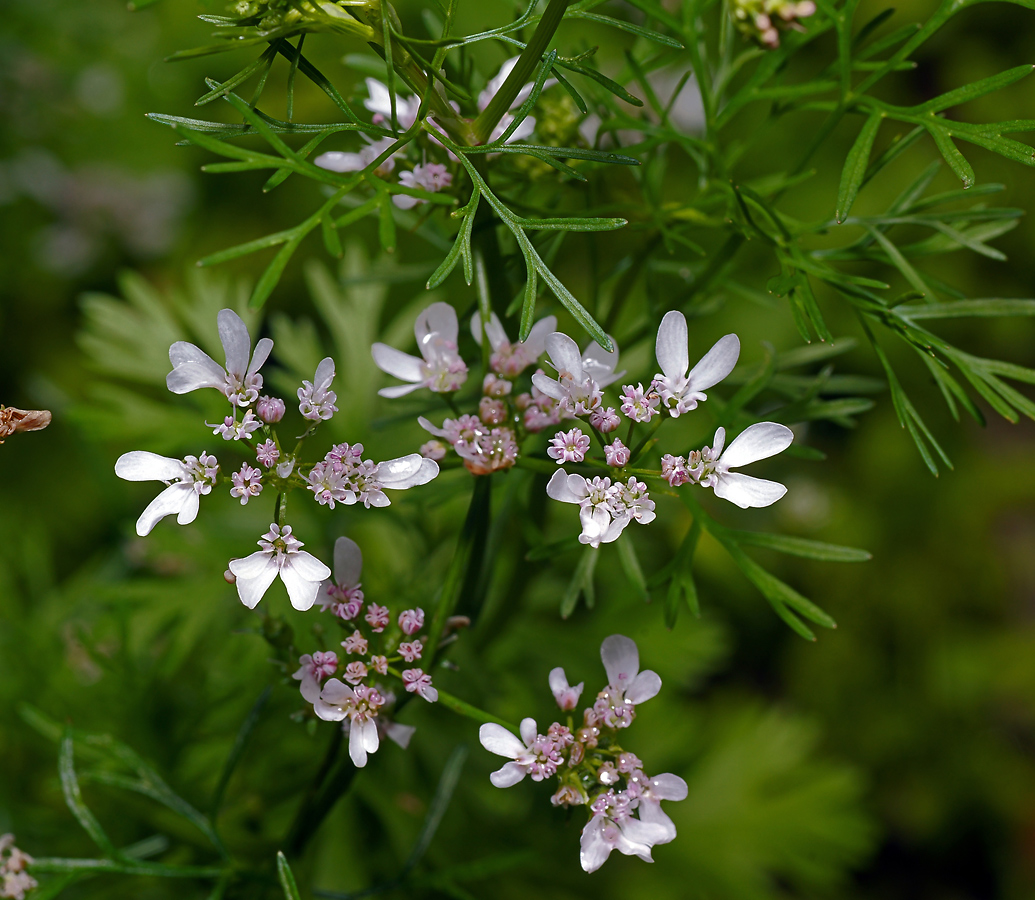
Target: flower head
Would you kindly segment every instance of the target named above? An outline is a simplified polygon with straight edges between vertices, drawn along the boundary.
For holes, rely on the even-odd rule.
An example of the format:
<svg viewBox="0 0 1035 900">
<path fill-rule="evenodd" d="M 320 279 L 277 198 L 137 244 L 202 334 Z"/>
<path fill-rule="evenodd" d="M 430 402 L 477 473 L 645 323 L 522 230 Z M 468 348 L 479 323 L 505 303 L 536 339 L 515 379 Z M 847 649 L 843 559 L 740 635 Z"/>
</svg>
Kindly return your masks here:
<svg viewBox="0 0 1035 900">
<path fill-rule="evenodd" d="M 625 483 L 605 477 L 586 478 L 578 474 L 569 474 L 562 470 L 557 470 L 547 485 L 547 493 L 552 499 L 579 505 L 582 528 L 579 541 L 594 547 L 615 541 L 631 521 L 647 524 L 655 519 L 654 504 L 650 499 L 645 485 L 634 478 Z"/>
<path fill-rule="evenodd" d="M 405 395 L 421 387 L 426 387 L 433 392 L 448 393 L 455 391 L 466 381 L 468 371 L 466 365 L 457 353 L 458 323 L 455 310 L 447 303 L 440 302 L 429 305 L 417 318 L 414 330 L 421 359 L 405 353 L 380 342 L 374 344 L 371 349 L 375 364 L 385 372 L 408 383 L 379 390 L 381 396 L 393 398 Z"/>
<path fill-rule="evenodd" d="M 532 376 L 533 385 L 545 395 L 557 401 L 561 408 L 576 415 L 588 415 L 601 403 L 602 389 L 618 379 L 624 372 L 615 373 L 619 350 L 612 338 L 615 348 L 610 354 L 594 341 L 582 354 L 573 340 L 562 332 L 554 332 L 545 338 L 545 347 L 558 378 L 553 379 L 539 371 Z"/>
<path fill-rule="evenodd" d="M 656 357 L 663 372 L 655 376 L 653 385 L 660 397 L 662 405 L 674 417 L 695 409 L 699 402 L 708 399 L 704 391 L 726 378 L 734 368 L 739 357 L 740 343 L 736 334 L 728 334 L 719 340 L 688 374 L 688 335 L 686 319 L 680 311 L 668 311 L 659 326 L 656 343 Z"/>
<path fill-rule="evenodd" d="M 192 343 L 180 341 L 171 344 L 169 354 L 173 369 L 168 375 L 166 381 L 168 389 L 173 393 L 181 394 L 209 386 L 220 390 L 235 406 L 247 407 L 258 399 L 264 381 L 258 371 L 269 356 L 273 346 L 272 340 L 264 338 L 257 342 L 254 353 L 251 353 L 251 340 L 245 323 L 232 309 L 222 309 L 217 316 L 219 334 L 226 356 L 226 369 Z"/>
<path fill-rule="evenodd" d="M 490 366 L 493 371 L 508 378 L 516 377 L 527 367 L 534 364 L 543 353 L 547 336 L 556 330 L 557 321 L 555 316 L 547 316 L 535 323 L 524 342 L 511 343 L 496 313 L 491 313 L 489 321 L 486 325 L 484 331 L 492 351 L 490 358 Z M 471 331 L 476 343 L 481 344 L 483 338 L 481 316 L 476 310 L 471 320 Z"/>
<path fill-rule="evenodd" d="M 783 484 L 735 472 L 729 470 L 781 453 L 793 442 L 793 431 L 779 423 L 763 422 L 750 425 L 723 451 L 725 430 L 721 427 L 717 430 L 713 448 L 705 447 L 701 452 L 699 461 L 692 471 L 700 485 L 713 488 L 716 495 L 742 508 L 769 506 L 781 498 L 788 490 Z"/>
<path fill-rule="evenodd" d="M 406 187 L 424 190 L 430 193 L 435 193 L 449 187 L 452 182 L 452 176 L 445 165 L 437 163 L 428 163 L 423 165 L 417 164 L 412 171 L 404 171 L 399 176 L 399 183 Z M 393 203 L 399 208 L 405 210 L 410 209 L 417 205 L 428 202 L 424 199 L 404 194 L 395 194 L 392 198 Z"/>
<path fill-rule="evenodd" d="M 313 382 L 303 381 L 303 386 L 296 391 L 299 399 L 299 410 L 305 419 L 315 422 L 330 419 L 338 409 L 335 405 L 337 394 L 329 389 L 335 375 L 334 361 L 329 357 L 323 359 L 317 367 Z"/>
<path fill-rule="evenodd" d="M 259 495 L 263 488 L 261 481 L 261 470 L 244 463 L 239 471 L 231 475 L 233 486 L 230 491 L 232 497 L 239 498 L 242 505 L 246 505 L 250 499 Z"/>
<path fill-rule="evenodd" d="M 210 493 L 218 474 L 219 467 L 216 458 L 203 452 L 200 457 L 188 456 L 181 461 L 146 451 L 131 451 L 120 456 L 115 465 L 116 476 L 128 481 L 162 481 L 168 485 L 145 509 L 137 520 L 136 529 L 138 535 L 146 536 L 163 517 L 175 514 L 180 525 L 192 523 L 198 514 L 200 496 Z"/>
<path fill-rule="evenodd" d="M 566 462 L 582 462 L 590 447 L 590 438 L 577 427 L 567 432 L 558 432 L 551 440 L 550 445 L 547 449 L 547 454 L 559 464 Z"/>
<path fill-rule="evenodd" d="M 284 584 L 293 608 L 304 611 L 312 607 L 317 597 L 322 582 L 331 575 L 331 570 L 309 553 L 300 549 L 304 545 L 291 532 L 291 525 L 282 527 L 271 523 L 270 530 L 258 542 L 260 550 L 244 558 L 230 560 L 229 569 L 236 578 L 236 585 L 242 604 L 254 609 L 278 574 Z"/>
<path fill-rule="evenodd" d="M 281 399 L 268 396 L 261 396 L 256 405 L 256 411 L 260 419 L 267 424 L 275 424 L 281 421 L 286 411 L 286 403 Z"/>
</svg>

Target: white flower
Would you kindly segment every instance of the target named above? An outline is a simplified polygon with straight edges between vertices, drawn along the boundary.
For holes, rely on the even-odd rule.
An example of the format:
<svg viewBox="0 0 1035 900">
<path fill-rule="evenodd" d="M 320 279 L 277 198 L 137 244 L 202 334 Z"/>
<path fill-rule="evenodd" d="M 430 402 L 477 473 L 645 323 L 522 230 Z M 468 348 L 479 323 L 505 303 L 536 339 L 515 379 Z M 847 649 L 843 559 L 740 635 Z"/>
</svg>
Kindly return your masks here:
<svg viewBox="0 0 1035 900">
<path fill-rule="evenodd" d="M 700 485 L 714 489 L 716 495 L 742 508 L 769 506 L 779 500 L 788 491 L 784 484 L 729 471 L 734 468 L 773 456 L 789 447 L 793 440 L 793 433 L 790 428 L 778 423 L 763 422 L 750 425 L 723 451 L 726 430 L 721 427 L 716 432 L 713 449 L 706 447 L 702 450 L 698 478 Z"/>
<path fill-rule="evenodd" d="M 381 389 L 378 393 L 387 398 L 400 397 L 422 387 L 427 387 L 434 392 L 451 392 L 457 390 L 467 379 L 467 366 L 457 353 L 458 323 L 456 313 L 450 303 L 438 302 L 429 306 L 418 315 L 414 328 L 417 345 L 422 357 L 418 358 L 379 342 L 372 345 L 372 355 L 377 366 L 387 373 L 409 383 Z"/>
<path fill-rule="evenodd" d="M 708 399 L 703 392 L 728 376 L 736 364 L 740 350 L 740 342 L 736 334 L 727 334 L 719 340 L 688 374 L 688 335 L 686 319 L 680 311 L 669 311 L 664 317 L 658 329 L 656 344 L 656 356 L 663 373 L 655 376 L 654 387 L 671 416 L 677 417 L 696 408 L 699 402 Z"/>
<path fill-rule="evenodd" d="M 327 170 L 342 173 L 364 170 L 395 143 L 394 139 L 386 137 L 366 144 L 359 152 L 330 151 L 320 154 L 313 160 L 314 164 Z M 383 177 L 391 173 L 395 165 L 394 154 L 388 157 L 374 170 L 374 174 Z"/>
<path fill-rule="evenodd" d="M 619 354 L 618 345 L 612 340 L 615 349 L 609 353 L 595 342 L 591 343 L 584 352 L 580 353 L 577 344 L 568 336 L 560 332 L 554 332 L 545 338 L 545 348 L 558 375 L 555 381 L 540 371 L 531 376 L 534 386 L 545 395 L 559 402 L 562 408 L 577 415 L 587 414 L 600 403 L 603 388 L 620 378 L 625 372 L 615 372 Z"/>
<path fill-rule="evenodd" d="M 641 524 L 648 524 L 655 518 L 654 503 L 649 498 L 645 485 L 631 477 L 627 484 L 619 481 L 612 484 L 609 477 L 586 478 L 578 474 L 568 474 L 562 469 L 554 473 L 547 486 L 548 496 L 559 501 L 579 505 L 582 530 L 578 540 L 595 548 L 601 544 L 615 541 L 629 523 L 635 520 Z"/>
<path fill-rule="evenodd" d="M 535 719 L 525 717 L 519 725 L 520 740 L 500 724 L 487 723 L 480 726 L 479 737 L 482 746 L 488 751 L 512 760 L 490 775 L 491 784 L 499 788 L 507 788 L 519 782 L 528 774 L 537 782 L 555 774 L 563 760 L 553 736 L 538 734 Z"/>
<path fill-rule="evenodd" d="M 262 549 L 244 558 L 232 559 L 228 565 L 236 580 L 236 586 L 242 603 L 251 609 L 257 605 L 278 574 L 287 589 L 291 605 L 297 610 L 308 610 L 313 606 L 321 585 L 331 574 L 330 569 L 311 554 L 299 549 L 305 545 L 292 535 L 290 525 L 281 527 L 271 523 L 270 531 L 257 542 Z"/>
<path fill-rule="evenodd" d="M 666 837 L 653 840 L 655 844 L 671 842 L 676 836 L 676 828 L 670 817 L 661 809 L 660 801 L 664 800 L 681 801 L 688 796 L 688 786 L 682 778 L 670 773 L 666 773 L 653 777 L 644 776 L 642 772 L 636 772 L 629 780 L 639 788 L 638 803 L 638 814 L 641 821 L 658 826 L 664 830 Z"/>
<path fill-rule="evenodd" d="M 373 120 L 374 124 L 391 124 L 391 96 L 387 85 L 372 77 L 367 77 L 366 82 L 369 98 L 363 101 L 363 106 L 374 113 Z M 406 131 L 415 123 L 420 107 L 420 99 L 414 95 L 406 98 L 396 93 L 396 119 L 401 130 Z"/>
<path fill-rule="evenodd" d="M 577 705 L 584 687 L 584 681 L 575 686 L 569 686 L 564 669 L 559 666 L 550 671 L 548 678 L 550 688 L 560 709 L 567 711 L 574 710 Z"/>
<path fill-rule="evenodd" d="M 247 328 L 242 319 L 230 309 L 222 309 L 218 315 L 218 329 L 226 356 L 225 369 L 192 343 L 180 341 L 171 344 L 169 355 L 174 370 L 167 375 L 167 387 L 172 393 L 181 394 L 209 386 L 218 389 L 236 406 L 246 407 L 257 400 L 264 381 L 258 371 L 268 357 L 274 342 L 266 337 L 258 341 L 249 362 L 251 342 Z"/>
<path fill-rule="evenodd" d="M 366 766 L 368 754 L 376 752 L 379 746 L 378 711 L 387 700 L 377 689 L 364 685 L 358 685 L 354 690 L 336 678 L 330 678 L 321 690 L 314 679 L 302 679 L 301 689 L 304 699 L 313 704 L 316 715 L 326 721 L 340 721 L 349 718 L 349 754 L 356 767 Z M 403 733 L 388 734 L 404 748 L 413 732 L 405 733 L 406 726 L 402 726 Z"/>
<path fill-rule="evenodd" d="M 555 316 L 548 316 L 536 322 L 532 327 L 526 340 L 512 344 L 509 339 L 497 315 L 493 311 L 485 328 L 485 332 L 493 352 L 490 361 L 491 368 L 498 373 L 512 378 L 518 375 L 528 366 L 534 364 L 544 352 L 547 336 L 556 330 L 557 321 Z M 476 311 L 471 320 L 471 334 L 480 346 L 482 342 L 482 329 L 480 313 Z"/>
<path fill-rule="evenodd" d="M 315 373 L 313 382 L 303 380 L 303 386 L 296 391 L 299 401 L 299 410 L 305 419 L 315 422 L 330 419 L 338 409 L 335 404 L 337 398 L 335 392 L 329 389 L 335 375 L 335 367 L 332 359 L 328 356 L 319 363 Z"/>
<path fill-rule="evenodd" d="M 639 658 L 637 645 L 633 640 L 623 635 L 615 634 L 605 639 L 601 646 L 601 658 L 609 680 L 609 686 L 616 702 L 625 702 L 635 706 L 652 698 L 660 691 L 662 683 L 657 673 L 651 670 L 639 671 Z"/>
<path fill-rule="evenodd" d="M 484 111 L 498 92 L 520 58 L 515 56 L 504 62 L 497 73 L 487 84 L 478 97 L 478 111 Z M 521 123 L 507 141 L 509 143 L 522 140 L 533 133 L 536 123 L 536 119 L 529 115 Z M 514 119 L 510 114 L 506 113 L 495 127 L 488 142 L 497 141 Z M 527 83 L 520 90 L 510 106 L 511 111 L 522 105 L 529 96 L 534 86 L 534 83 Z M 557 79 L 548 79 L 544 84 L 544 90 L 557 83 Z"/>
<path fill-rule="evenodd" d="M 147 451 L 131 451 L 120 456 L 115 465 L 116 476 L 128 481 L 162 481 L 169 485 L 145 509 L 138 519 L 136 529 L 138 535 L 146 536 L 163 517 L 176 514 L 179 525 L 185 525 L 194 521 L 198 513 L 200 496 L 210 492 L 218 474 L 218 464 L 215 457 L 203 452 L 200 457 L 188 456 L 181 460 L 164 457 Z"/>
<path fill-rule="evenodd" d="M 417 164 L 413 170 L 400 173 L 399 183 L 410 188 L 422 189 L 431 193 L 436 193 L 450 186 L 452 182 L 452 176 L 448 171 L 445 165 L 437 163 L 428 163 L 423 165 Z M 392 200 L 399 209 L 408 210 L 419 204 L 426 203 L 424 199 L 404 194 L 394 194 Z"/>
<path fill-rule="evenodd" d="M 627 855 L 635 855 L 647 862 L 652 862 L 651 847 L 657 843 L 663 843 L 670 839 L 663 825 L 643 821 L 632 817 L 627 805 L 619 801 L 601 812 L 596 812 L 596 808 L 603 805 L 598 801 L 593 804 L 594 814 L 583 830 L 580 842 L 580 863 L 587 873 L 597 870 L 606 860 L 613 849 Z"/>
</svg>

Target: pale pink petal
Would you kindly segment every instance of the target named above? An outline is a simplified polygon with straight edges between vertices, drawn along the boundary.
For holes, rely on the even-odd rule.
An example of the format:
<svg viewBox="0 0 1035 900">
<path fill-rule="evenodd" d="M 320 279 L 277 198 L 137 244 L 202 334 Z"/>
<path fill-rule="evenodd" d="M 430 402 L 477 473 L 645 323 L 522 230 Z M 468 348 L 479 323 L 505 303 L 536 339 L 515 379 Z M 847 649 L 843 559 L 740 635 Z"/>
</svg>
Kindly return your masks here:
<svg viewBox="0 0 1035 900">
<path fill-rule="evenodd" d="M 553 475 L 547 485 L 547 492 L 548 496 L 561 502 L 572 503 L 580 503 L 585 495 L 585 480 L 583 476 L 574 474 L 570 476 L 563 470 L 559 469 Z M 576 487 L 581 486 L 584 491 L 580 494 L 571 486 L 574 478 Z"/>
<path fill-rule="evenodd" d="M 662 684 L 660 677 L 657 673 L 651 670 L 646 670 L 639 673 L 630 686 L 626 689 L 625 696 L 627 701 L 635 705 L 646 701 L 657 695 L 661 688 Z"/>
<path fill-rule="evenodd" d="M 523 780 L 527 772 L 525 767 L 515 762 L 509 762 L 496 771 L 490 774 L 490 780 L 493 785 L 498 788 L 506 788 L 514 785 Z"/>
<path fill-rule="evenodd" d="M 263 551 L 258 551 L 244 558 L 230 560 L 229 569 L 236 577 L 236 585 L 241 602 L 250 609 L 255 608 L 277 575 L 278 569 L 276 562 L 272 555 Z"/>
<path fill-rule="evenodd" d="M 306 672 L 302 677 L 300 681 L 300 693 L 307 702 L 314 703 L 320 698 L 321 690 L 319 683 L 310 673 Z"/>
<path fill-rule="evenodd" d="M 339 705 L 329 703 L 319 697 L 313 704 L 315 713 L 321 720 L 328 721 L 341 721 L 346 718 L 347 714 Z"/>
<path fill-rule="evenodd" d="M 601 648 L 601 658 L 611 686 L 623 690 L 633 682 L 639 670 L 638 650 L 635 641 L 625 636 L 616 634 L 610 636 L 603 641 Z"/>
<path fill-rule="evenodd" d="M 684 779 L 671 773 L 664 773 L 654 777 L 650 781 L 650 792 L 660 800 L 680 801 L 686 799 L 688 792 L 688 786 Z"/>
<path fill-rule="evenodd" d="M 200 500 L 200 495 L 194 490 L 192 486 L 183 485 L 190 488 L 190 492 L 185 497 L 177 516 L 177 523 L 181 525 L 191 524 L 196 518 L 199 510 Z"/>
<path fill-rule="evenodd" d="M 583 868 L 588 874 L 600 868 L 607 859 L 612 849 L 612 845 L 606 839 L 604 835 L 607 822 L 603 817 L 595 816 L 586 825 L 583 829 L 580 840 L 580 861 Z"/>
<path fill-rule="evenodd" d="M 601 540 L 608 532 L 613 523 L 610 514 L 604 508 L 587 506 L 580 509 L 580 520 L 583 532 L 579 539 L 584 538 L 583 543 L 593 543 Z"/>
<path fill-rule="evenodd" d="M 409 394 L 423 386 L 419 383 L 415 383 L 386 387 L 378 390 L 378 394 L 383 397 L 391 399 L 400 397 Z"/>
<path fill-rule="evenodd" d="M 512 759 L 516 758 L 526 750 L 525 745 L 514 735 L 501 725 L 494 723 L 486 723 L 479 728 L 479 739 L 483 747 L 491 753 Z"/>
<path fill-rule="evenodd" d="M 332 574 L 323 563 L 305 551 L 299 551 L 290 555 L 280 568 L 280 576 L 287 590 L 291 604 L 296 609 L 303 611 L 310 609 L 314 604 L 322 582 Z"/>
<path fill-rule="evenodd" d="M 394 722 L 390 722 L 385 727 L 385 736 L 391 740 L 403 749 L 406 749 L 416 729 L 414 726 L 410 726 Z"/>
<path fill-rule="evenodd" d="M 713 455 L 721 455 L 725 440 L 726 433 L 725 428 L 720 426 L 716 431 L 712 446 Z"/>
<path fill-rule="evenodd" d="M 600 543 L 611 543 L 618 539 L 624 530 L 633 519 L 629 516 L 620 516 L 612 521 L 605 532 L 600 538 Z M 641 518 L 641 522 L 645 523 L 649 521 L 644 514 Z"/>
<path fill-rule="evenodd" d="M 377 366 L 386 373 L 404 381 L 420 383 L 423 379 L 422 360 L 398 350 L 383 343 L 378 342 L 373 344 L 371 348 L 372 356 Z"/>
<path fill-rule="evenodd" d="M 219 334 L 226 355 L 227 371 L 243 380 L 248 368 L 251 340 L 245 323 L 232 309 L 222 309 L 217 316 Z"/>
<path fill-rule="evenodd" d="M 669 837 L 666 829 L 659 824 L 643 821 L 630 817 L 624 820 L 620 826 L 622 837 L 616 844 L 616 849 L 627 855 L 635 855 L 651 863 L 650 849 L 653 844 L 666 842 Z"/>
<path fill-rule="evenodd" d="M 362 566 L 362 553 L 360 547 L 348 537 L 342 536 L 336 540 L 333 554 L 334 576 L 336 582 L 340 585 L 353 587 L 359 583 Z"/>
<path fill-rule="evenodd" d="M 793 440 L 793 432 L 786 425 L 770 422 L 752 424 L 733 440 L 720 458 L 720 463 L 729 468 L 734 468 L 776 455 L 789 447 Z"/>
<path fill-rule="evenodd" d="M 600 387 L 605 387 L 621 376 L 624 372 L 614 373 L 619 357 L 619 348 L 614 338 L 609 335 L 614 349 L 608 352 L 596 342 L 592 342 L 586 349 L 582 355 L 582 365 L 584 372 L 594 378 Z"/>
<path fill-rule="evenodd" d="M 455 344 L 457 340 L 459 329 L 456 311 L 448 302 L 438 302 L 432 304 L 419 314 L 415 323 L 415 336 L 419 347 L 424 345 L 429 335 L 437 334 L 440 338 Z"/>
<path fill-rule="evenodd" d="M 170 481 L 185 476 L 186 469 L 181 460 L 169 458 L 147 451 L 131 451 L 120 456 L 115 465 L 115 473 L 119 478 L 129 481 Z"/>
<path fill-rule="evenodd" d="M 256 373 L 267 360 L 273 347 L 273 341 L 268 338 L 262 338 L 256 345 L 248 370 L 249 375 Z"/>
<path fill-rule="evenodd" d="M 549 687 L 554 695 L 560 694 L 568 690 L 569 686 L 564 669 L 561 667 L 556 667 L 550 671 L 548 678 Z"/>
<path fill-rule="evenodd" d="M 385 84 L 374 78 L 370 77 L 365 79 L 369 99 L 363 100 L 363 105 L 370 111 L 386 117 L 391 116 L 391 96 L 388 88 Z"/>
<path fill-rule="evenodd" d="M 322 360 L 318 365 L 313 381 L 314 387 L 318 390 L 326 389 L 332 382 L 335 375 L 335 366 L 332 358 L 328 357 Z"/>
<path fill-rule="evenodd" d="M 703 391 L 720 382 L 731 373 L 737 362 L 740 351 L 740 342 L 737 335 L 730 333 L 719 339 L 702 359 L 694 366 L 688 377 L 688 390 L 694 392 Z"/>
<path fill-rule="evenodd" d="M 556 330 L 557 324 L 557 318 L 551 315 L 545 317 L 534 324 L 523 344 L 525 350 L 529 355 L 525 358 L 539 357 L 544 352 L 546 339 L 548 335 Z"/>
<path fill-rule="evenodd" d="M 519 733 L 526 746 L 530 746 L 534 741 L 538 733 L 536 721 L 530 717 L 526 717 L 521 722 L 519 728 Z"/>
<path fill-rule="evenodd" d="M 363 741 L 364 748 L 368 754 L 376 752 L 379 747 L 379 738 L 377 724 L 374 719 L 369 719 L 359 724 L 358 729 Z M 357 727 L 354 723 L 352 729 L 354 733 L 357 729 Z"/>
<path fill-rule="evenodd" d="M 638 809 L 640 820 L 660 829 L 660 836 L 651 843 L 656 844 L 668 843 L 676 837 L 677 833 L 675 825 L 669 816 L 662 810 L 659 802 L 641 799 Z"/>
<path fill-rule="evenodd" d="M 180 364 L 169 373 L 166 378 L 167 387 L 170 392 L 177 394 L 183 394 L 197 389 L 209 387 L 222 390 L 225 385 L 226 374 L 223 368 L 209 358 L 206 362 L 191 361 Z"/>
<path fill-rule="evenodd" d="M 561 332 L 554 332 L 545 338 L 545 347 L 555 368 L 560 372 L 569 372 L 577 382 L 581 380 L 583 367 L 582 358 L 577 345 L 573 339 Z M 549 393 L 542 386 L 536 383 L 537 387 L 545 393 Z M 535 375 L 532 382 L 536 382 Z M 562 392 L 561 397 L 565 396 Z"/>
<path fill-rule="evenodd" d="M 362 154 L 338 151 L 329 151 L 318 155 L 313 161 L 315 165 L 326 170 L 342 173 L 359 171 L 365 168 L 367 163 Z"/>
<path fill-rule="evenodd" d="M 688 331 L 685 317 L 681 312 L 673 310 L 666 313 L 658 329 L 656 341 L 656 356 L 663 374 L 668 378 L 673 380 L 681 378 L 686 375 L 689 364 L 688 353 Z"/>
<path fill-rule="evenodd" d="M 716 496 L 733 503 L 743 509 L 768 507 L 782 498 L 787 491 L 786 486 L 780 483 L 754 477 L 739 473 L 731 472 L 719 477 L 714 489 Z"/>
<path fill-rule="evenodd" d="M 174 367 L 192 362 L 204 364 L 221 373 L 225 370 L 216 362 L 209 355 L 192 343 L 183 341 L 176 341 L 170 347 L 169 354 L 170 362 Z"/>
<path fill-rule="evenodd" d="M 331 678 L 324 685 L 321 695 L 321 700 L 336 707 L 344 706 L 355 699 L 355 695 L 352 689 L 337 678 Z"/>
<path fill-rule="evenodd" d="M 431 434 L 437 437 L 446 437 L 446 431 L 443 429 L 436 426 L 423 416 L 417 417 L 420 426 Z"/>
<path fill-rule="evenodd" d="M 495 350 L 508 340 L 506 333 L 497 315 L 493 312 L 490 317 L 486 332 L 491 348 Z M 472 316 L 471 325 L 471 331 L 476 343 L 481 344 L 482 340 L 482 333 L 480 312 L 476 311 Z"/>
<path fill-rule="evenodd" d="M 147 506 L 138 519 L 136 525 L 136 531 L 139 536 L 147 536 L 161 519 L 170 515 L 179 514 L 184 505 L 190 501 L 191 496 L 197 496 L 191 484 L 177 483 L 166 488 Z"/>
<path fill-rule="evenodd" d="M 537 372 L 532 375 L 532 382 L 537 389 L 545 395 L 555 400 L 563 400 L 567 395 L 556 380 L 550 378 L 542 372 Z"/>
<path fill-rule="evenodd" d="M 435 461 L 422 457 L 418 454 L 410 454 L 403 457 L 379 463 L 377 478 L 386 489 L 406 489 L 419 485 L 427 483 L 438 475 L 439 468 Z"/>
<path fill-rule="evenodd" d="M 349 755 L 354 765 L 358 768 L 364 768 L 367 762 L 367 751 L 364 736 L 361 731 L 361 726 L 353 721 L 349 733 Z"/>
</svg>

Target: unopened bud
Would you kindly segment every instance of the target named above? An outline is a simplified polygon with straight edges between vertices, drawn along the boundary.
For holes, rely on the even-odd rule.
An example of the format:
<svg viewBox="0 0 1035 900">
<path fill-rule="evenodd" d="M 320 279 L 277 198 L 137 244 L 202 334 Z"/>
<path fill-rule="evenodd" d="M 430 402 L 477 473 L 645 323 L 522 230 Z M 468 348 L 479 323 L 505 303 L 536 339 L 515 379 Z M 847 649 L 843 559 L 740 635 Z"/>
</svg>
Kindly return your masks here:
<svg viewBox="0 0 1035 900">
<path fill-rule="evenodd" d="M 274 424 L 280 422 L 284 415 L 286 410 L 286 405 L 284 401 L 278 398 L 263 396 L 258 399 L 256 409 L 259 417 L 265 424 Z"/>
</svg>

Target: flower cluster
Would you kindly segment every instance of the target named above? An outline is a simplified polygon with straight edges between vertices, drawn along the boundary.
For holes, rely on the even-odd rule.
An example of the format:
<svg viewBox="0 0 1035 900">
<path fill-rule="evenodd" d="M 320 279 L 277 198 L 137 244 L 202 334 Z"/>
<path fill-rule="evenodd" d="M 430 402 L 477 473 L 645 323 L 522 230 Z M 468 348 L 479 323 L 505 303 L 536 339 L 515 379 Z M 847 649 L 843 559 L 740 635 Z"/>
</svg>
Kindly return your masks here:
<svg viewBox="0 0 1035 900">
<path fill-rule="evenodd" d="M 29 875 L 26 869 L 34 860 L 14 845 L 15 838 L 13 834 L 0 835 L 0 898 L 12 898 L 12 900 L 24 900 L 26 894 L 38 886 L 37 881 Z"/>
<path fill-rule="evenodd" d="M 812 16 L 818 8 L 813 0 L 730 0 L 735 24 L 742 33 L 771 49 L 779 48 L 781 31 L 789 29 L 804 31 L 799 20 Z"/>
<path fill-rule="evenodd" d="M 672 773 L 651 777 L 644 772 L 644 762 L 620 745 L 621 732 L 634 722 L 637 706 L 655 696 L 661 688 L 661 678 L 651 670 L 640 672 L 637 646 L 629 637 L 613 635 L 604 640 L 600 651 L 609 682 L 583 712 L 580 726 L 569 716 L 564 724 L 555 721 L 541 734 L 533 718 L 526 718 L 520 723 L 520 739 L 498 723 L 482 725 L 479 736 L 484 749 L 511 760 L 489 777 L 495 787 L 507 788 L 529 776 L 535 781 L 556 777 L 559 783 L 550 801 L 556 806 L 586 806 L 590 819 L 582 831 L 580 860 L 586 872 L 598 870 L 613 849 L 652 862 L 651 847 L 675 839 L 676 826 L 660 806 L 662 800 L 684 800 L 688 793 L 686 782 Z M 560 710 L 571 713 L 576 708 L 584 685 L 570 686 L 562 668 L 550 672 L 549 683 Z"/>
<path fill-rule="evenodd" d="M 547 485 L 547 493 L 552 499 L 579 505 L 582 528 L 579 541 L 594 547 L 615 541 L 629 523 L 635 520 L 641 524 L 648 524 L 655 519 L 655 504 L 650 498 L 645 484 L 632 477 L 626 482 L 605 477 L 587 478 L 579 474 L 568 474 L 563 470 L 557 470 Z"/>
<path fill-rule="evenodd" d="M 318 652 L 303 655 L 299 660 L 300 668 L 292 676 L 300 682 L 300 692 L 319 718 L 330 721 L 341 721 L 349 736 L 349 754 L 357 767 L 365 766 L 369 753 L 375 753 L 383 736 L 406 748 L 414 728 L 390 721 L 389 713 L 397 697 L 385 684 L 394 681 L 405 691 L 417 694 L 428 702 L 436 702 L 439 694 L 430 677 L 419 665 L 426 648 L 420 633 L 425 623 L 424 611 L 420 608 L 404 610 L 394 619 L 388 607 L 372 603 L 366 604 L 361 587 L 362 554 L 357 544 L 344 536 L 336 540 L 334 551 L 334 576 L 320 587 L 322 609 L 331 611 L 340 622 L 345 639 L 341 643 L 345 662 L 340 679 L 334 677 L 341 664 L 339 654 L 332 652 Z M 399 663 L 409 666 L 400 670 L 393 665 Z"/>
<path fill-rule="evenodd" d="M 176 342 L 170 348 L 171 371 L 166 384 L 173 393 L 181 394 L 202 388 L 215 388 L 231 403 L 231 414 L 214 427 L 214 433 L 253 452 L 255 460 L 247 460 L 230 475 L 230 496 L 246 506 L 269 488 L 278 495 L 278 509 L 283 511 L 282 499 L 289 490 L 303 487 L 311 490 L 317 502 L 334 508 L 336 503 L 381 507 L 390 505 L 386 490 L 403 490 L 430 482 L 438 473 L 437 463 L 416 453 L 383 462 L 363 458 L 363 444 L 336 444 L 320 461 L 308 466 L 299 459 L 304 440 L 337 412 L 337 395 L 332 389 L 336 366 L 330 357 L 320 361 L 312 381 L 304 380 L 298 391 L 298 410 L 306 429 L 291 453 L 284 452 L 274 427 L 286 414 L 286 404 L 279 398 L 261 394 L 264 380 L 259 370 L 272 352 L 273 342 L 265 338 L 258 341 L 253 354 L 247 326 L 235 312 L 226 308 L 218 314 L 218 330 L 226 356 L 225 368 L 192 343 Z M 330 569 L 304 549 L 282 517 L 258 540 L 260 551 L 230 561 L 227 579 L 236 585 L 241 602 L 253 609 L 277 576 L 283 581 L 293 606 L 301 611 L 312 607 L 321 584 L 330 576 Z M 138 535 L 145 536 L 166 516 L 175 515 L 179 524 L 189 524 L 197 518 L 201 496 L 209 495 L 221 476 L 218 460 L 207 452 L 177 460 L 146 451 L 130 451 L 116 461 L 115 474 L 128 481 L 162 481 L 168 486 L 147 506 L 135 525 Z"/>
</svg>

